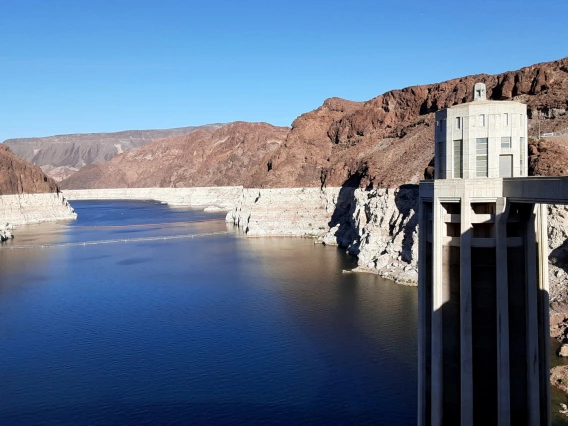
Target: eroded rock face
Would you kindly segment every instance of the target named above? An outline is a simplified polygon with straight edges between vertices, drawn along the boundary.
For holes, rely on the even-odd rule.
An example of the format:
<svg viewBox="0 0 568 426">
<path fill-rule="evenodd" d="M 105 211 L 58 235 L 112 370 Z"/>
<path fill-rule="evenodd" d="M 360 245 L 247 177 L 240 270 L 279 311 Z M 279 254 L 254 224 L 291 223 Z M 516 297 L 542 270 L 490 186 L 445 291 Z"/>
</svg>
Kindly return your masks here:
<svg viewBox="0 0 568 426">
<path fill-rule="evenodd" d="M 284 141 L 289 128 L 271 126 L 266 123 L 253 123 L 235 122 L 217 129 L 200 129 L 184 136 L 153 141 L 144 146 L 118 156 L 107 163 L 96 164 L 86 167 L 61 183 L 61 187 L 68 189 L 123 188 L 168 187 L 195 187 L 252 185 L 251 171 L 262 165 L 263 170 L 268 170 L 268 158 Z"/>
<path fill-rule="evenodd" d="M 227 222 L 233 223 L 241 228 L 250 236 L 297 236 L 316 237 L 324 235 L 329 228 L 329 224 L 338 203 L 340 188 L 283 188 L 281 189 L 243 189 L 242 194 L 234 208 L 228 214 L 226 218 Z"/>
<path fill-rule="evenodd" d="M 0 195 L 29 193 L 27 194 L 38 193 L 57 193 L 58 189 L 57 184 L 37 167 L 30 164 L 13 154 L 7 146 L 0 145 Z"/>
<path fill-rule="evenodd" d="M 64 197 L 62 193 L 53 193 L 20 194 L 4 195 L 0 196 L 0 223 L 8 223 L 10 226 L 15 225 L 21 225 L 51 221 L 68 220 L 73 220 L 77 218 L 77 215 Z"/>
<path fill-rule="evenodd" d="M 250 236 L 302 236 L 317 237 L 316 242 L 345 247 L 349 253 L 358 256 L 358 271 L 377 273 L 403 284 L 415 285 L 417 280 L 417 212 L 418 189 L 415 185 L 397 189 L 382 189 L 366 190 L 352 187 L 334 188 L 318 188 L 244 189 L 235 207 L 227 216 L 227 221 L 235 224 L 240 227 Z"/>
<path fill-rule="evenodd" d="M 416 285 L 418 277 L 417 267 L 418 231 L 416 214 L 418 206 L 418 187 L 414 184 L 395 189 L 381 189 L 367 190 L 357 189 L 351 192 L 346 188 L 341 189 L 350 195 L 341 201 L 345 204 L 337 207 L 335 217 L 330 221 L 330 231 L 319 240 L 326 244 L 336 244 L 347 248 L 349 253 L 358 256 L 358 271 L 377 273 L 402 284 Z"/>
<path fill-rule="evenodd" d="M 39 167 L 30 164 L 12 154 L 8 147 L 0 145 L 0 223 L 2 227 L 0 231 L 0 239 L 5 240 L 12 237 L 11 232 L 11 226 L 53 220 L 67 220 L 76 218 L 76 214 L 60 192 L 55 182 L 44 174 Z"/>
<path fill-rule="evenodd" d="M 534 176 L 568 176 L 568 136 L 556 137 L 532 141 L 529 145 L 529 175 Z"/>
</svg>

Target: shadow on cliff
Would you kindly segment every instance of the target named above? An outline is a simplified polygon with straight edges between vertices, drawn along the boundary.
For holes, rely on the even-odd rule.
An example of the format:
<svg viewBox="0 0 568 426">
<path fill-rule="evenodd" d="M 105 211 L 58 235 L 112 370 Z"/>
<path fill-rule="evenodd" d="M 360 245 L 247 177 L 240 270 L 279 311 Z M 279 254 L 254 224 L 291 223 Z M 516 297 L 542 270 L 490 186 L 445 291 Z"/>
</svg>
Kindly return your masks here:
<svg viewBox="0 0 568 426">
<path fill-rule="evenodd" d="M 417 237 L 418 215 L 418 207 L 419 185 L 413 184 L 404 184 L 399 187 L 395 197 L 395 203 L 398 210 L 403 216 L 403 221 L 401 222 L 399 232 L 402 232 L 403 236 L 401 251 L 401 260 L 408 263 L 412 263 L 413 251 L 413 247 L 418 245 L 418 241 L 414 241 L 415 236 Z M 396 233 L 393 224 L 389 230 L 390 236 Z"/>
<path fill-rule="evenodd" d="M 367 169 L 361 169 L 350 175 L 348 179 L 343 184 L 339 192 L 336 205 L 330 221 L 328 225 L 335 238 L 337 244 L 342 247 L 350 247 L 349 252 L 354 255 L 359 255 L 359 236 L 354 222 L 353 224 L 353 216 L 356 206 L 355 191 L 359 188 L 361 183 L 367 176 Z"/>
<path fill-rule="evenodd" d="M 550 252 L 549 259 L 550 262 L 557 267 L 563 269 L 568 274 L 568 239 L 563 244 Z"/>
</svg>

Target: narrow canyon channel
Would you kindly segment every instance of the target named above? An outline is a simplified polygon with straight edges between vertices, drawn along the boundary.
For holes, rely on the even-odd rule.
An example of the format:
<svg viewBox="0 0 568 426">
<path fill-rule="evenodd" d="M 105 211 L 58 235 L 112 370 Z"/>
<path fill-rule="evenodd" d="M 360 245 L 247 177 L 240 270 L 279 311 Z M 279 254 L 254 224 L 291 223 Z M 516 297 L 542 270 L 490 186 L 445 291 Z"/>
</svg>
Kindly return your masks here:
<svg viewBox="0 0 568 426">
<path fill-rule="evenodd" d="M 417 288 L 396 285 L 374 275 L 341 273 L 356 263 L 340 249 L 313 244 L 312 240 L 299 238 L 248 238 L 223 220 L 225 215 L 171 207 L 154 202 L 119 201 L 71 202 L 79 216 L 77 221 L 19 227 L 15 239 L 0 246 L 0 424 L 205 424 L 383 424 L 412 425 L 416 423 L 417 385 Z"/>
</svg>

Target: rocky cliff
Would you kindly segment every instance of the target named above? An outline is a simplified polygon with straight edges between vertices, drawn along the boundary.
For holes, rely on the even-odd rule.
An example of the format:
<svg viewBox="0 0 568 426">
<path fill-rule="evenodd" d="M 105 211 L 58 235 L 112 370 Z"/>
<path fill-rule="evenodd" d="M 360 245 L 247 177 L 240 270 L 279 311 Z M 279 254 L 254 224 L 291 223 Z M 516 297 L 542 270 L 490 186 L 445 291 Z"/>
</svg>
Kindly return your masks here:
<svg viewBox="0 0 568 426">
<path fill-rule="evenodd" d="M 368 190 L 351 187 L 255 189 L 243 189 L 235 207 L 228 214 L 226 220 L 240 227 L 250 236 L 299 236 L 316 238 L 316 242 L 325 244 L 345 247 L 349 253 L 358 256 L 358 271 L 377 273 L 403 284 L 417 284 L 417 226 L 416 217 L 418 189 L 416 185 L 409 185 L 395 189 L 378 189 Z"/>
<path fill-rule="evenodd" d="M 0 225 L 8 224 L 12 226 L 24 225 L 34 223 L 64 220 L 73 220 L 77 218 L 77 215 L 64 197 L 62 193 L 25 194 L 20 194 L 4 195 L 0 196 Z"/>
<path fill-rule="evenodd" d="M 322 236 L 328 231 L 330 220 L 341 201 L 339 199 L 341 188 L 283 188 L 281 189 L 243 189 L 234 207 L 228 214 L 226 220 L 242 228 L 251 237 L 269 236 L 296 236 L 317 237 Z"/>
<path fill-rule="evenodd" d="M 30 164 L 13 154 L 7 146 L 0 145 L 0 195 L 28 193 L 54 193 L 58 192 L 57 185 L 54 180 L 44 174 L 41 169 Z"/>
<path fill-rule="evenodd" d="M 39 168 L 28 163 L 13 154 L 8 147 L 0 145 L 0 227 L 6 224 L 15 225 L 52 220 L 73 219 L 77 216 L 60 192 L 54 180 L 45 175 Z"/>
<path fill-rule="evenodd" d="M 8 147 L 19 157 L 39 167 L 51 177 L 59 181 L 71 175 L 83 167 L 90 164 L 108 161 L 119 154 L 141 146 L 155 139 L 180 136 L 190 133 L 200 128 L 209 128 L 214 129 L 222 126 L 216 123 L 210 125 L 158 130 L 134 130 L 110 133 L 71 134 L 46 137 L 10 139 L 4 141 L 4 145 Z"/>
<path fill-rule="evenodd" d="M 433 156 L 433 131 L 434 113 L 439 110 L 471 100 L 474 82 L 485 82 L 489 99 L 514 99 L 527 104 L 529 120 L 529 134 L 536 135 L 539 120 L 542 132 L 565 132 L 568 127 L 568 57 L 558 61 L 540 64 L 496 75 L 476 75 L 450 80 L 445 82 L 390 91 L 366 102 L 358 103 L 335 98 L 329 99 L 318 109 L 302 115 L 294 121 L 286 142 L 272 157 L 273 174 L 258 174 L 258 183 L 268 187 L 305 186 L 317 186 L 323 183 L 332 186 L 343 185 L 356 171 L 365 175 L 360 184 L 366 187 L 392 187 L 407 183 L 417 183 L 422 177 L 423 171 Z"/>
</svg>

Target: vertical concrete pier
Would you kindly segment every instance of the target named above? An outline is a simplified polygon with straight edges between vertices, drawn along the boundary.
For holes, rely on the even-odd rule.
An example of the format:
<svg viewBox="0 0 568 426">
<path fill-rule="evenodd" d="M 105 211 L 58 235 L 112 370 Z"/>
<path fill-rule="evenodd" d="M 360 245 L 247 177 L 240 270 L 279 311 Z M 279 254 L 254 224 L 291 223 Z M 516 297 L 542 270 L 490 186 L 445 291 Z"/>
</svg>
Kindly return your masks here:
<svg viewBox="0 0 568 426">
<path fill-rule="evenodd" d="M 437 112 L 435 138 L 435 180 L 421 182 L 419 220 L 419 388 L 418 425 L 545 425 L 550 423 L 548 345 L 549 341 L 546 202 L 566 203 L 568 199 L 568 178 L 526 178 L 527 128 L 526 106 L 517 102 L 489 101 L 485 99 L 485 85 L 477 84 L 474 89 L 475 101 Z"/>
</svg>

